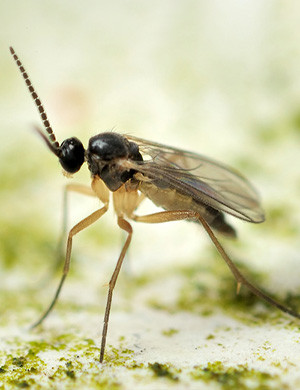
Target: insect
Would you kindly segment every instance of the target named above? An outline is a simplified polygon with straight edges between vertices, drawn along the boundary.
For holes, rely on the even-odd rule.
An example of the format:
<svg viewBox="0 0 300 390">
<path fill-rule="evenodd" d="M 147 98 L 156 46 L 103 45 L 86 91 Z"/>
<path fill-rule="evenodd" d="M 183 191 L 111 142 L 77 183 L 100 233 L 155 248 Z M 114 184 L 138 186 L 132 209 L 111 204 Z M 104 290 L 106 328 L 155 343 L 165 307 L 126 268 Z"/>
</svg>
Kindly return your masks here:
<svg viewBox="0 0 300 390">
<path fill-rule="evenodd" d="M 108 209 L 111 192 L 119 227 L 126 232 L 127 236 L 109 283 L 100 351 L 100 362 L 103 362 L 111 307 L 114 288 L 126 253 L 131 241 L 133 230 L 128 220 L 147 223 L 161 223 L 182 220 L 190 220 L 202 225 L 237 281 L 237 293 L 243 284 L 257 296 L 286 313 L 300 319 L 300 314 L 278 302 L 248 281 L 235 266 L 216 237 L 214 231 L 235 238 L 235 230 L 226 221 L 224 212 L 247 222 L 260 223 L 264 221 L 264 213 L 261 207 L 257 193 L 250 183 L 238 173 L 222 164 L 201 155 L 131 136 L 124 136 L 114 132 L 104 132 L 91 137 L 86 150 L 79 139 L 72 137 L 59 144 L 49 123 L 45 110 L 21 62 L 11 46 L 10 51 L 22 75 L 39 112 L 45 131 L 36 129 L 50 150 L 59 160 L 62 167 L 69 175 L 78 172 L 85 161 L 91 174 L 91 188 L 74 184 L 69 186 L 70 190 L 98 197 L 103 206 L 76 224 L 69 232 L 67 240 L 66 253 L 62 277 L 55 294 L 47 310 L 32 327 L 36 327 L 43 322 L 55 305 L 69 270 L 73 237 L 103 216 Z M 155 204 L 165 210 L 142 216 L 135 214 L 136 210 L 144 198 L 148 198 Z"/>
</svg>

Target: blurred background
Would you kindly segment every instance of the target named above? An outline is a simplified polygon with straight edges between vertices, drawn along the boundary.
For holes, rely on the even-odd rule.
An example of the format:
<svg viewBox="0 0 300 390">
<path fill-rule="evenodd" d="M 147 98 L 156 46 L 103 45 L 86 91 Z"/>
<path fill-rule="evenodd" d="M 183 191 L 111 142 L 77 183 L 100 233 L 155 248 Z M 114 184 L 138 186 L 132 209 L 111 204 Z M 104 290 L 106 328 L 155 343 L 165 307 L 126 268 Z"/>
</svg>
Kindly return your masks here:
<svg viewBox="0 0 300 390">
<path fill-rule="evenodd" d="M 37 287 L 38 282 L 51 266 L 61 225 L 63 187 L 67 180 L 61 173 L 59 163 L 32 129 L 33 125 L 40 125 L 40 118 L 8 49 L 12 45 L 24 65 L 43 103 L 58 140 L 77 135 L 86 146 L 90 137 L 102 131 L 112 130 L 198 152 L 235 167 L 251 180 L 261 195 L 267 218 L 266 223 L 256 226 L 231 219 L 240 233 L 241 246 L 228 242 L 242 260 L 270 276 L 269 287 L 275 291 L 299 291 L 300 175 L 300 3 L 296 1 L 242 0 L 179 1 L 168 0 L 64 1 L 41 1 L 29 0 L 25 2 L 0 2 L 1 35 L 0 39 L 0 266 L 5 276 L 0 282 L 3 288 L 13 291 L 21 286 Z M 197 227 L 184 222 L 159 226 L 134 225 L 135 234 L 130 253 L 130 267 L 137 273 L 187 262 L 201 261 L 201 254 L 209 245 Z M 119 231 L 112 213 L 87 232 L 83 232 L 74 245 L 74 263 L 88 277 L 100 277 L 107 282 L 124 237 Z M 75 194 L 71 200 L 70 225 L 97 207 L 97 200 L 84 200 Z M 89 183 L 89 171 L 85 166 L 75 179 L 82 183 Z M 82 259 L 84 266 L 76 264 L 76 258 Z M 31 277 L 24 277 L 25 268 Z"/>
</svg>

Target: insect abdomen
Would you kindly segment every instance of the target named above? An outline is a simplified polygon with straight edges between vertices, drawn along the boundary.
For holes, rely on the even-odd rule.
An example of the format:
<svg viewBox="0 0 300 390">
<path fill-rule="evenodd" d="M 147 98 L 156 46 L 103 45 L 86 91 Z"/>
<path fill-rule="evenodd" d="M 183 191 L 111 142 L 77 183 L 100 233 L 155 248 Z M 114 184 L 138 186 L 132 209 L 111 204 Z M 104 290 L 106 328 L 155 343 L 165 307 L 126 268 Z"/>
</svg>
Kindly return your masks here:
<svg viewBox="0 0 300 390">
<path fill-rule="evenodd" d="M 146 196 L 156 205 L 166 210 L 191 210 L 200 214 L 207 222 L 210 226 L 221 233 L 230 237 L 235 237 L 236 235 L 235 231 L 225 220 L 223 213 L 211 207 L 195 201 L 192 197 L 183 194 L 172 188 L 160 188 L 147 181 L 140 181 L 139 190 Z"/>
</svg>

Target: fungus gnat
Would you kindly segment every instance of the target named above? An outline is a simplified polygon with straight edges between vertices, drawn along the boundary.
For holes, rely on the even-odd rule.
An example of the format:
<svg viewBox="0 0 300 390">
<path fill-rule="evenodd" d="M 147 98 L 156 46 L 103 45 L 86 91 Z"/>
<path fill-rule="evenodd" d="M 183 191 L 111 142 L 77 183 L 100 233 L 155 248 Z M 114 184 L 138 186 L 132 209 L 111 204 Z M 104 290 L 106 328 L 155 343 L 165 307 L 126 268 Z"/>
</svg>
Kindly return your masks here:
<svg viewBox="0 0 300 390">
<path fill-rule="evenodd" d="M 76 224 L 69 232 L 67 240 L 66 254 L 62 276 L 55 294 L 47 310 L 33 326 L 41 324 L 51 311 L 56 303 L 69 270 L 73 236 L 94 223 L 108 210 L 110 193 L 112 192 L 113 203 L 119 227 L 128 234 L 109 283 L 102 335 L 100 355 L 100 362 L 103 362 L 113 292 L 123 261 L 132 237 L 132 228 L 128 220 L 147 223 L 159 223 L 182 220 L 191 220 L 203 226 L 218 251 L 231 271 L 237 282 L 237 292 L 243 284 L 254 294 L 282 311 L 300 319 L 300 314 L 278 302 L 249 282 L 240 272 L 229 257 L 216 237 L 214 231 L 235 238 L 235 231 L 226 221 L 224 212 L 247 222 L 260 223 L 264 221 L 264 213 L 261 207 L 257 193 L 250 183 L 242 176 L 224 165 L 198 154 L 130 136 L 124 136 L 114 132 L 104 132 L 90 138 L 87 150 L 77 137 L 68 138 L 60 144 L 56 139 L 43 106 L 21 62 L 11 46 L 10 51 L 22 75 L 39 112 L 45 131 L 37 130 L 52 153 L 57 156 L 62 167 L 69 175 L 79 171 L 85 161 L 91 174 L 91 187 L 73 185 L 69 186 L 69 190 L 98 197 L 103 206 Z M 136 215 L 135 211 L 144 198 L 148 198 L 156 205 L 166 210 L 143 216 Z"/>
</svg>

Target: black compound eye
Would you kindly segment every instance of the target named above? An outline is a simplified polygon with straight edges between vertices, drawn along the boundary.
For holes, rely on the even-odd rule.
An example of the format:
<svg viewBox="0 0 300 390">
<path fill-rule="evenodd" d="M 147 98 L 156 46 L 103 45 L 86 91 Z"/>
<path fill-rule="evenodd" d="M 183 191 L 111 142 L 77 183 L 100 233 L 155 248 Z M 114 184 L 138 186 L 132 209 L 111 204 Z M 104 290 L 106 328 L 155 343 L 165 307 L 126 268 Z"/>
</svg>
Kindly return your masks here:
<svg viewBox="0 0 300 390">
<path fill-rule="evenodd" d="M 76 173 L 81 167 L 84 161 L 84 157 L 85 151 L 81 141 L 74 137 L 66 139 L 61 145 L 60 148 L 60 156 L 59 160 L 61 165 L 62 165 L 63 169 L 69 173 Z"/>
</svg>

